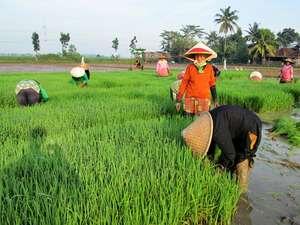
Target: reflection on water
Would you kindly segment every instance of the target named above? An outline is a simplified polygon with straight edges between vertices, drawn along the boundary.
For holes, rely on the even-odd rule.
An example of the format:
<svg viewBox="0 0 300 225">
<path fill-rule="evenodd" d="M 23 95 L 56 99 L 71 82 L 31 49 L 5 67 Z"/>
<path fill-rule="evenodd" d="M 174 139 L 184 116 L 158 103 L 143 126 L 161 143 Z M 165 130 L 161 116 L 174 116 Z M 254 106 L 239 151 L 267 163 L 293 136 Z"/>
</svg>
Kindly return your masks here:
<svg viewBox="0 0 300 225">
<path fill-rule="evenodd" d="M 300 206 L 300 149 L 288 145 L 284 140 L 279 138 L 275 139 L 268 136 L 268 130 L 269 126 L 264 125 L 263 130 L 263 137 L 261 145 L 258 151 L 250 181 L 249 190 L 247 194 L 242 196 L 239 202 L 236 216 L 233 222 L 237 225 L 259 225 L 264 224 L 268 225 L 279 224 L 299 224 Z"/>
</svg>

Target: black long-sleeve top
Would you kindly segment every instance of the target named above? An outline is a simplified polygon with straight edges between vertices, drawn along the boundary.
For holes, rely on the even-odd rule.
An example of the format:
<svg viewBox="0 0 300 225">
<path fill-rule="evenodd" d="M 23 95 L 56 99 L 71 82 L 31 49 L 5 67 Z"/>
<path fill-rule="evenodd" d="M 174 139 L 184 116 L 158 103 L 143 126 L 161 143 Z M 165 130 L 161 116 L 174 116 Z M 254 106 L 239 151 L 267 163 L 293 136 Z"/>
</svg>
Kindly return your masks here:
<svg viewBox="0 0 300 225">
<path fill-rule="evenodd" d="M 250 157 L 254 157 L 261 139 L 261 135 L 262 123 L 258 116 L 253 112 L 238 106 L 227 105 L 223 105 L 214 109 L 210 111 L 213 121 L 213 132 L 211 145 L 208 154 L 213 154 L 216 145 L 221 149 L 222 153 L 220 164 L 227 168 L 231 168 L 237 163 L 245 159 Z M 250 134 L 255 135 L 257 139 L 254 144 L 250 137 Z"/>
</svg>

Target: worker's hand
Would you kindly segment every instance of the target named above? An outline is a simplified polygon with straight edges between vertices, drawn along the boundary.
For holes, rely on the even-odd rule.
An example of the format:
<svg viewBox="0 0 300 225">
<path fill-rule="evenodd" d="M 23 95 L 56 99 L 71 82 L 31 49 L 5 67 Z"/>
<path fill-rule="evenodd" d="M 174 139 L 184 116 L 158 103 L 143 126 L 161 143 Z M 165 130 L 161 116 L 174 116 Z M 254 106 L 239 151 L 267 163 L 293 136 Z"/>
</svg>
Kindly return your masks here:
<svg viewBox="0 0 300 225">
<path fill-rule="evenodd" d="M 175 106 L 176 107 L 176 111 L 179 112 L 181 107 L 181 103 L 179 103 L 177 102 Z"/>
<path fill-rule="evenodd" d="M 217 171 L 221 173 L 226 171 L 226 169 L 223 165 L 219 164 L 218 163 L 217 170 Z"/>
<path fill-rule="evenodd" d="M 214 101 L 214 105 L 215 109 L 217 107 L 219 107 L 219 103 L 216 101 L 215 103 Z"/>
</svg>

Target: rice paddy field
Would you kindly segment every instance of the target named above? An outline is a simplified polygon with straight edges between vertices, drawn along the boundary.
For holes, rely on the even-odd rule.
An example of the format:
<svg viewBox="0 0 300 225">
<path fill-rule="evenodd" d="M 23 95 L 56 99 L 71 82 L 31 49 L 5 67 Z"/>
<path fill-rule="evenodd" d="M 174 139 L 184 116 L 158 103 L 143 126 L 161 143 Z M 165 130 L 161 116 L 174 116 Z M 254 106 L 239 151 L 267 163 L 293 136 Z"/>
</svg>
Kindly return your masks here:
<svg viewBox="0 0 300 225">
<path fill-rule="evenodd" d="M 157 78 L 151 70 L 141 71 L 94 73 L 88 87 L 81 89 L 71 85 L 69 73 L 13 73 L 0 76 L 0 224 L 126 224 L 131 225 L 174 224 L 231 224 L 240 194 L 238 187 L 228 174 L 219 172 L 211 162 L 194 158 L 181 139 L 181 131 L 193 120 L 176 113 L 175 108 L 169 97 L 169 87 L 176 77 Z M 293 84 L 279 85 L 276 80 L 268 79 L 261 82 L 252 82 L 247 79 L 248 73 L 240 71 L 236 72 L 230 71 L 222 73 L 217 85 L 220 103 L 237 104 L 261 113 L 289 111 L 294 107 L 300 96 L 300 82 Z M 14 92 L 16 83 L 23 79 L 37 79 L 47 91 L 50 98 L 49 102 L 32 107 L 21 108 L 16 103 Z"/>
</svg>

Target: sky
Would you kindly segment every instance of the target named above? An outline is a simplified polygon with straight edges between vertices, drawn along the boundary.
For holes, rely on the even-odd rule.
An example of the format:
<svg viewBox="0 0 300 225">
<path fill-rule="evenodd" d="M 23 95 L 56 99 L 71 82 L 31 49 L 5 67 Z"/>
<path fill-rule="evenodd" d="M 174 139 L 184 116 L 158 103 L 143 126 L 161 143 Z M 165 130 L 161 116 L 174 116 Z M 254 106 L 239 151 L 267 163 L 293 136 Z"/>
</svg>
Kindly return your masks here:
<svg viewBox="0 0 300 225">
<path fill-rule="evenodd" d="M 61 51 L 61 45 L 59 41 L 60 32 L 70 33 L 70 44 L 74 44 L 80 54 L 97 54 L 109 56 L 113 53 L 112 41 L 116 36 L 119 40 L 119 54 L 124 57 L 129 56 L 129 45 L 132 38 L 136 36 L 138 41 L 137 46 L 150 50 L 160 50 L 160 33 L 164 30 L 179 30 L 184 25 L 198 25 L 207 32 L 220 29 L 218 25 L 214 22 L 215 14 L 220 12 L 220 8 L 231 6 L 231 10 L 237 10 L 239 18 L 238 23 L 243 31 L 248 29 L 249 25 L 258 22 L 261 27 L 268 28 L 276 33 L 287 27 L 291 27 L 300 33 L 300 21 L 296 16 L 300 6 L 300 0 L 254 0 L 248 1 L 234 0 L 130 0 L 0 0 L 0 54 L 19 53 L 33 53 L 31 34 L 36 31 L 40 37 L 41 53 L 57 53 Z"/>
</svg>

